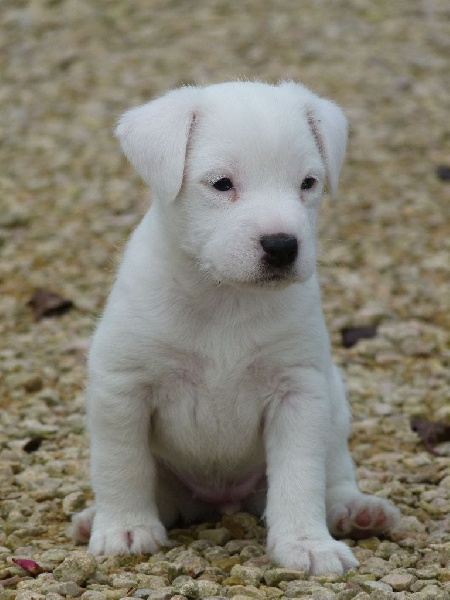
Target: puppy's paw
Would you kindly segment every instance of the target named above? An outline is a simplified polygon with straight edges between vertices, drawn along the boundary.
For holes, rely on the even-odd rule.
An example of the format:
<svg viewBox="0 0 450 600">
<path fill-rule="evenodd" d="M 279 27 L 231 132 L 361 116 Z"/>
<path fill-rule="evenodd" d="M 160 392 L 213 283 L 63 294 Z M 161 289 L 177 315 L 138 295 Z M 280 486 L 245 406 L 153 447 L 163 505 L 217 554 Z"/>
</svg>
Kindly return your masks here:
<svg viewBox="0 0 450 600">
<path fill-rule="evenodd" d="M 95 555 L 122 555 L 155 553 L 162 546 L 170 546 L 171 544 L 167 537 L 166 530 L 160 522 L 153 520 L 143 524 L 139 524 L 131 526 L 120 526 L 120 525 L 101 527 L 94 525 L 89 544 L 89 552 Z"/>
<path fill-rule="evenodd" d="M 271 559 L 283 566 L 304 571 L 312 575 L 320 575 L 332 573 L 341 574 L 359 564 L 349 548 L 343 542 L 339 542 L 329 537 L 318 539 L 290 539 L 284 538 L 277 542 L 270 544 L 268 551 Z"/>
<path fill-rule="evenodd" d="M 72 522 L 70 532 L 74 543 L 80 544 L 84 544 L 88 543 L 91 534 L 92 526 L 95 514 L 95 507 L 93 506 L 85 509 L 72 517 Z"/>
<path fill-rule="evenodd" d="M 346 500 L 331 507 L 328 514 L 328 525 L 333 536 L 340 537 L 347 537 L 358 539 L 379 534 L 395 526 L 398 522 L 400 518 L 400 511 L 388 501 L 382 498 L 376 496 L 357 493 Z"/>
</svg>

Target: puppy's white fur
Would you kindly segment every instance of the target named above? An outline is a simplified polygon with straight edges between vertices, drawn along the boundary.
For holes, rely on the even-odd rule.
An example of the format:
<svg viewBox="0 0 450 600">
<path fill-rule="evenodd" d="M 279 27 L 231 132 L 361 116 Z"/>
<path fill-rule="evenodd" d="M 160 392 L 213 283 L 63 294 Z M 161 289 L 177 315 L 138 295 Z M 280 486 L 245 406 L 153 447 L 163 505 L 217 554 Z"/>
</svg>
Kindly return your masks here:
<svg viewBox="0 0 450 600">
<path fill-rule="evenodd" d="M 268 550 L 274 561 L 314 573 L 341 572 L 358 564 L 348 547 L 329 534 L 363 536 L 393 526 L 399 514 L 387 501 L 359 492 L 347 446 L 349 412 L 341 375 L 332 363 L 315 268 L 317 215 L 326 177 L 331 191 L 335 191 L 345 152 L 347 132 L 345 117 L 335 104 L 290 81 L 275 86 L 259 83 L 239 82 L 203 87 L 184 87 L 124 114 L 116 130 L 125 153 L 154 193 L 151 208 L 130 238 L 119 273 L 93 341 L 89 358 L 88 415 L 96 505 L 74 518 L 76 538 L 90 541 L 89 550 L 95 554 L 153 552 L 167 541 L 165 528 L 180 518 L 188 521 L 242 508 L 264 514 L 268 527 Z M 282 268 L 268 264 L 261 238 L 282 233 L 298 241 L 298 256 Z M 218 190 L 216 181 L 226 179 L 231 189 Z"/>
</svg>

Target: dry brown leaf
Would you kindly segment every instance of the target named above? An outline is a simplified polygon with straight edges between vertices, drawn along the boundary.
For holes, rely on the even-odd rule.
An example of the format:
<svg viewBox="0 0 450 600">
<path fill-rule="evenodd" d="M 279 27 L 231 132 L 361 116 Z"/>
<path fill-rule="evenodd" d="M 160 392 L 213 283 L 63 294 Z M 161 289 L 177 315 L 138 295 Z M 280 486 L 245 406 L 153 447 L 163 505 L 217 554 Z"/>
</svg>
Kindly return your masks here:
<svg viewBox="0 0 450 600">
<path fill-rule="evenodd" d="M 32 438 L 27 442 L 24 444 L 22 448 L 25 452 L 30 453 L 37 451 L 41 445 L 44 439 L 43 437 L 39 436 Z"/>
<path fill-rule="evenodd" d="M 346 327 L 341 330 L 342 339 L 342 343 L 345 348 L 349 348 L 353 346 L 361 339 L 369 339 L 375 337 L 377 333 L 377 325 L 364 325 L 360 326 Z"/>
<path fill-rule="evenodd" d="M 450 441 L 450 425 L 445 423 L 430 420 L 423 418 L 412 418 L 410 422 L 411 429 L 417 433 L 424 443 L 427 450 L 434 455 L 439 456 L 440 454 L 435 450 L 434 446 L 443 442 Z"/>
<path fill-rule="evenodd" d="M 49 317 L 59 315 L 64 313 L 73 307 L 73 302 L 55 293 L 43 288 L 37 288 L 32 297 L 27 304 L 32 307 L 36 322 L 40 320 L 44 317 Z"/>
</svg>

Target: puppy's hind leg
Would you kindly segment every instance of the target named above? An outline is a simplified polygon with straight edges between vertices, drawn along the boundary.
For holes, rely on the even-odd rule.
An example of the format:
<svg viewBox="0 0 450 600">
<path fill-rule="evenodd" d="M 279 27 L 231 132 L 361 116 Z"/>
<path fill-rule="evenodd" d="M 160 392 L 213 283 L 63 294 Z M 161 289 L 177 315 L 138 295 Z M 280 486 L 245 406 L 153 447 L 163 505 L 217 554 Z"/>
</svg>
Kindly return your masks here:
<svg viewBox="0 0 450 600">
<path fill-rule="evenodd" d="M 400 517 L 400 512 L 388 501 L 377 496 L 364 494 L 359 490 L 356 480 L 354 466 L 347 444 L 350 424 L 350 415 L 343 381 L 339 370 L 335 366 L 334 371 L 333 399 L 335 412 L 334 419 L 334 426 L 331 436 L 327 459 L 327 485 L 326 500 L 327 522 L 330 531 L 334 537 L 348 537 L 357 539 L 379 534 L 395 526 Z"/>
<path fill-rule="evenodd" d="M 73 515 L 70 530 L 70 534 L 74 543 L 79 544 L 85 544 L 89 542 L 95 513 L 95 506 L 86 507 L 82 512 Z"/>
</svg>

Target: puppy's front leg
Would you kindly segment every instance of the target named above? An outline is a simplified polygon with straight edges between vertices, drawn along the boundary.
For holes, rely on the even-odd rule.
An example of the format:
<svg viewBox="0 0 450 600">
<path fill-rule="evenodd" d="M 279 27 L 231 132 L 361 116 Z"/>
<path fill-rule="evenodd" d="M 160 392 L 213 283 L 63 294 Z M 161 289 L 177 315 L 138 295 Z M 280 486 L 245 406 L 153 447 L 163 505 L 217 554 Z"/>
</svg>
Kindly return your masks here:
<svg viewBox="0 0 450 600">
<path fill-rule="evenodd" d="M 316 369 L 301 369 L 298 374 L 297 390 L 287 395 L 269 410 L 265 431 L 267 462 L 268 490 L 266 517 L 268 528 L 268 550 L 272 558 L 281 565 L 296 568 L 316 575 L 333 572 L 339 573 L 358 564 L 350 550 L 344 543 L 334 540 L 327 529 L 325 504 L 326 486 L 326 461 L 327 443 L 330 431 L 330 408 L 325 377 Z"/>
<path fill-rule="evenodd" d="M 127 375 L 118 373 L 103 375 L 91 375 L 88 390 L 88 417 L 91 442 L 91 475 L 96 498 L 96 509 L 89 546 L 89 550 L 94 554 L 124 554 L 154 552 L 159 546 L 167 544 L 166 532 L 158 517 L 155 498 L 156 467 L 149 448 L 150 415 L 148 391 L 133 381 Z"/>
</svg>

